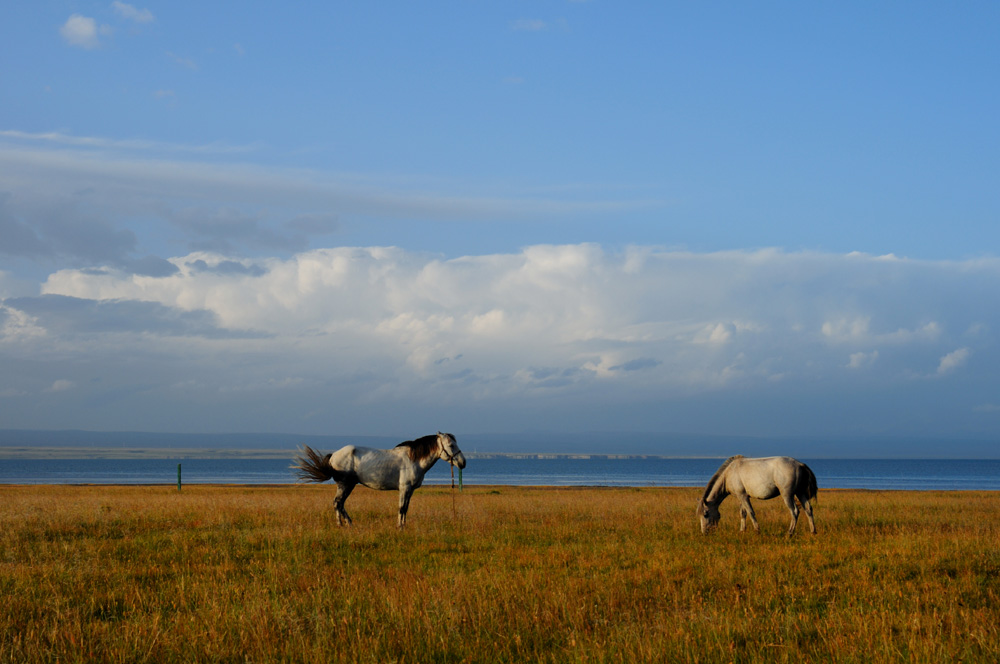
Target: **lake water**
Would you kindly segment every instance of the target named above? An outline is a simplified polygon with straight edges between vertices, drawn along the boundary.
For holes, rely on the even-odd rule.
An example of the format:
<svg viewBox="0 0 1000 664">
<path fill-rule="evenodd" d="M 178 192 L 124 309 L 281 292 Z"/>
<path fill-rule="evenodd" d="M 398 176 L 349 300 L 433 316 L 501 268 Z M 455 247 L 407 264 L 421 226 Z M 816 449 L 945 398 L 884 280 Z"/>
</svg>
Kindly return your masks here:
<svg viewBox="0 0 1000 664">
<path fill-rule="evenodd" d="M 243 484 L 286 484 L 296 482 L 286 459 L 172 459 L 0 459 L 0 484 L 177 484 L 177 463 L 182 465 L 182 483 Z M 721 463 L 721 459 L 624 458 L 492 458 L 471 458 L 461 477 L 465 485 L 648 486 L 696 487 L 704 485 Z M 820 488 L 850 488 L 880 490 L 1000 490 L 1000 460 L 803 459 L 816 473 Z M 451 480 L 448 464 L 437 463 L 424 480 L 428 484 L 448 484 Z"/>
</svg>

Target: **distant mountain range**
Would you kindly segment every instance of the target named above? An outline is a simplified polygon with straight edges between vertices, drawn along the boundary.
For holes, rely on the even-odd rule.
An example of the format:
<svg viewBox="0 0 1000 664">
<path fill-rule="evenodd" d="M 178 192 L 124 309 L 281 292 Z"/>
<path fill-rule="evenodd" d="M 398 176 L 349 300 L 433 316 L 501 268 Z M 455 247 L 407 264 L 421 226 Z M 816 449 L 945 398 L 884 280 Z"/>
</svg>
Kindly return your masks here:
<svg viewBox="0 0 1000 664">
<path fill-rule="evenodd" d="M 750 456 L 785 455 L 807 458 L 955 458 L 988 459 L 1000 458 L 1000 441 L 993 439 L 967 439 L 883 437 L 837 439 L 777 438 L 696 435 L 664 433 L 594 432 L 583 433 L 531 432 L 508 434 L 468 434 L 456 432 L 460 446 L 465 452 L 486 454 L 596 454 L 649 455 L 673 457 L 726 457 L 735 454 Z M 106 432 L 75 430 L 26 430 L 0 429 L 0 448 L 125 448 L 143 450 L 203 450 L 221 453 L 230 452 L 292 451 L 303 444 L 325 451 L 352 444 L 374 447 L 392 447 L 405 437 L 338 435 L 309 435 L 278 433 L 241 433 L 207 434 L 140 432 Z M 412 438 L 432 432 L 414 432 Z"/>
</svg>

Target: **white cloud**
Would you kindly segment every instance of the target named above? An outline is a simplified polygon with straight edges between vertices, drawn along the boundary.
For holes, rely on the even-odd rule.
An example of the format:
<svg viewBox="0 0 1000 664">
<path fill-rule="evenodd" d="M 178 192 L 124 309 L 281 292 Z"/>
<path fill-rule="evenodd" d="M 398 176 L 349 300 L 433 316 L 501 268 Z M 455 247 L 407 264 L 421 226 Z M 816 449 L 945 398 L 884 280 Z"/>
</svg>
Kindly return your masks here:
<svg viewBox="0 0 1000 664">
<path fill-rule="evenodd" d="M 879 352 L 877 350 L 866 353 L 864 352 L 851 353 L 847 367 L 853 369 L 859 369 L 873 365 L 878 358 Z"/>
<path fill-rule="evenodd" d="M 969 348 L 965 347 L 954 350 L 941 358 L 937 370 L 937 375 L 943 375 L 952 372 L 966 364 L 972 353 Z"/>
<path fill-rule="evenodd" d="M 138 9 L 132 5 L 115 0 L 112 5 L 117 14 L 123 18 L 139 23 L 148 23 L 154 21 L 154 17 L 151 11 L 147 9 Z"/>
<path fill-rule="evenodd" d="M 61 392 L 69 390 L 74 387 L 74 383 L 70 380 L 64 379 L 58 379 L 51 385 L 48 391 L 53 392 Z"/>
<path fill-rule="evenodd" d="M 745 399 L 774 390 L 809 393 L 821 385 L 907 390 L 930 362 L 961 381 L 954 369 L 968 363 L 970 347 L 955 347 L 972 324 L 981 325 L 976 347 L 989 348 L 996 321 L 982 310 L 956 313 L 927 333 L 929 314 L 941 316 L 971 271 L 974 283 L 1000 279 L 996 264 L 906 264 L 893 281 L 880 278 L 883 270 L 899 268 L 881 259 L 766 250 L 701 254 L 636 247 L 617 252 L 593 244 L 528 246 L 520 252 L 448 258 L 390 247 L 343 247 L 304 251 L 285 258 L 239 259 L 203 251 L 172 258 L 173 273 L 146 277 L 115 268 L 56 271 L 42 285 L 43 296 L 9 298 L 0 309 L 0 355 L 44 365 L 61 357 L 50 378 L 88 386 L 88 392 L 114 389 L 118 364 L 124 376 L 142 375 L 143 391 L 163 399 L 257 399 L 268 393 L 321 414 L 320 399 L 359 409 L 409 402 L 480 413 L 502 406 L 520 413 L 557 399 L 563 409 L 607 410 L 608 404 L 689 399 L 698 394 L 743 394 Z M 0 382 L 6 394 L 40 392 L 17 372 L 7 372 Z M 875 340 L 883 345 L 847 351 L 830 337 L 854 344 Z M 845 287 L 846 276 L 866 272 L 865 287 Z M 952 284 L 940 291 L 910 288 L 911 283 Z"/>
<path fill-rule="evenodd" d="M 601 372 L 644 357 L 644 366 L 668 383 L 731 381 L 734 376 L 790 376 L 811 371 L 798 357 L 824 358 L 810 345 L 814 330 L 863 339 L 891 340 L 895 347 L 923 348 L 933 337 L 919 332 L 927 326 L 915 326 L 912 334 L 871 335 L 878 313 L 834 324 L 813 310 L 808 289 L 787 289 L 779 303 L 767 293 L 766 282 L 776 263 L 797 271 L 810 261 L 801 255 L 746 252 L 697 256 L 650 251 L 638 269 L 630 252 L 609 253 L 597 245 L 541 246 L 526 247 L 521 253 L 441 259 L 392 248 L 348 248 L 307 251 L 286 260 L 232 261 L 219 255 L 199 253 L 171 260 L 178 270 L 172 276 L 146 277 L 113 271 L 62 270 L 50 276 L 42 292 L 91 300 L 138 300 L 189 311 L 207 310 L 227 329 L 258 331 L 280 342 L 318 335 L 350 335 L 370 354 L 395 357 L 417 374 L 427 374 L 441 357 L 477 358 L 484 373 L 511 375 L 532 365 Z M 741 282 L 710 283 L 722 259 L 743 275 Z M 962 364 L 971 352 L 963 347 L 941 359 L 941 374 Z M 879 350 L 851 353 L 849 368 L 873 366 Z M 759 282 L 759 297 L 747 297 L 745 280 Z M 705 288 L 714 292 L 712 304 L 705 304 Z M 718 322 L 727 313 L 739 322 Z M 685 367 L 681 374 L 668 371 L 679 364 Z M 871 309 L 881 307 L 876 296 Z M 690 284 L 709 284 L 692 290 Z"/>
<path fill-rule="evenodd" d="M 16 346 L 23 343 L 31 343 L 46 335 L 46 330 L 38 325 L 36 320 L 21 310 L 0 304 L 0 342 L 4 342 L 11 346 Z"/>
<path fill-rule="evenodd" d="M 821 331 L 824 336 L 837 341 L 859 340 L 867 339 L 869 333 L 870 319 L 866 317 L 860 317 L 852 319 L 841 319 L 834 321 L 826 321 L 822 324 Z"/>
<path fill-rule="evenodd" d="M 72 14 L 60 28 L 59 32 L 67 44 L 90 50 L 100 47 L 100 37 L 110 35 L 112 29 L 105 25 L 99 26 L 94 18 L 83 16 L 79 14 Z"/>
<path fill-rule="evenodd" d="M 518 221 L 600 215 L 608 219 L 651 203 L 640 200 L 541 199 L 531 195 L 469 195 L 470 183 L 391 178 L 197 161 L 201 153 L 226 153 L 227 146 L 186 146 L 7 130 L 0 133 L 0 224 L 0 255 L 38 266 L 62 265 L 42 283 L 16 284 L 4 275 L 0 311 L 0 357 L 49 367 L 43 378 L 21 370 L 0 371 L 0 390 L 8 395 L 43 394 L 56 378 L 87 386 L 87 395 L 153 395 L 213 404 L 210 395 L 280 394 L 321 414 L 320 395 L 352 406 L 422 402 L 471 412 L 501 402 L 514 411 L 546 406 L 544 399 L 561 399 L 563 413 L 608 411 L 611 405 L 688 398 L 701 394 L 742 394 L 746 400 L 775 389 L 808 393 L 816 386 L 936 389 L 946 381 L 913 381 L 939 368 L 950 388 L 983 376 L 1000 320 L 971 293 L 1000 292 L 1000 260 L 933 261 L 769 249 L 699 253 L 642 245 L 614 251 L 596 244 L 530 245 L 516 252 L 451 257 L 387 247 L 314 247 L 362 219 L 375 223 Z M 169 235 L 174 243 L 169 255 L 156 248 Z M 974 347 L 978 362 L 967 362 Z"/>
<path fill-rule="evenodd" d="M 905 344 L 920 340 L 933 340 L 939 338 L 942 332 L 939 324 L 935 321 L 921 324 L 912 329 L 901 328 L 887 332 L 874 332 L 871 328 L 871 316 L 863 316 L 851 319 L 828 320 L 822 324 L 821 329 L 823 336 L 832 342 L 843 344 Z M 881 260 L 880 257 L 873 260 Z"/>
<path fill-rule="evenodd" d="M 735 334 L 736 329 L 734 325 L 729 323 L 708 324 L 695 338 L 695 343 L 720 344 L 724 344 L 731 341 Z"/>
</svg>

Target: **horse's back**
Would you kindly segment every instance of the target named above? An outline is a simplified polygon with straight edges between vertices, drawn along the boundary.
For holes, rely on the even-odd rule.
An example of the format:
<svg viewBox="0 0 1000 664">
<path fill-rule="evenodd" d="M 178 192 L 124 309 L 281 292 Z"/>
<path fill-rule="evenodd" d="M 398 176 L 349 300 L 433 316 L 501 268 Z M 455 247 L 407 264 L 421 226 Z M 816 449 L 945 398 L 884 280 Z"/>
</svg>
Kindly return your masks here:
<svg viewBox="0 0 1000 664">
<path fill-rule="evenodd" d="M 379 449 L 352 445 L 348 445 L 340 449 L 332 455 L 330 463 L 337 470 L 348 475 L 351 480 L 373 489 L 386 490 L 399 488 L 401 464 L 400 455 L 392 450 Z"/>
<path fill-rule="evenodd" d="M 765 462 L 770 466 L 775 483 L 781 492 L 805 496 L 807 500 L 813 498 L 817 495 L 817 482 L 814 474 L 808 465 L 792 457 L 783 456 L 761 458 L 760 461 Z"/>
<path fill-rule="evenodd" d="M 753 498 L 770 499 L 783 493 L 796 491 L 802 467 L 811 475 L 811 471 L 803 464 L 794 458 L 785 456 L 771 456 L 773 457 L 741 458 L 733 461 L 730 470 L 736 476 L 744 491 Z"/>
</svg>

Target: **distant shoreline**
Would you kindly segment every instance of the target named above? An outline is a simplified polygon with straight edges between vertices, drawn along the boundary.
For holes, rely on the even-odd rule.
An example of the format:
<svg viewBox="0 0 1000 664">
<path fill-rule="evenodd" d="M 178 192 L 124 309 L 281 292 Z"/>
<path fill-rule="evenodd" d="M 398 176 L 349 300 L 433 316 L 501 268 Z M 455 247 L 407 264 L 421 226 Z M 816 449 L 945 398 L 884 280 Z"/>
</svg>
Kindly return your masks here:
<svg viewBox="0 0 1000 664">
<path fill-rule="evenodd" d="M 292 459 L 299 447 L 258 449 L 252 448 L 209 448 L 81 446 L 64 446 L 0 445 L 0 462 L 5 460 L 34 459 L 96 460 L 103 459 L 113 460 L 256 459 Z M 490 452 L 464 451 L 467 459 L 551 460 L 666 459 L 682 460 L 705 459 L 725 459 L 728 455 L 716 454 L 672 454 L 561 452 Z M 988 461 L 996 458 L 989 456 L 894 455 L 874 456 L 848 456 L 821 454 L 817 455 L 798 455 L 799 459 L 910 460 Z M 772 456 L 767 454 L 747 454 L 747 456 Z"/>
<path fill-rule="evenodd" d="M 459 433 L 460 444 L 467 458 L 528 459 L 644 458 L 649 459 L 723 459 L 737 453 L 750 457 L 790 455 L 800 459 L 929 459 L 1000 460 L 1000 441 L 992 438 L 918 438 L 903 436 L 796 438 L 628 432 L 535 432 L 531 433 L 489 434 Z M 302 444 L 327 452 L 349 444 L 378 448 L 390 448 L 406 438 L 402 435 L 317 435 L 274 433 L 217 433 L 203 434 L 130 431 L 25 430 L 0 428 L 0 458 L 142 459 L 146 458 L 261 459 L 289 458 Z"/>
<path fill-rule="evenodd" d="M 0 460 L 33 459 L 237 459 L 291 459 L 297 449 L 219 449 L 185 448 L 91 447 L 21 446 L 0 446 Z M 639 454 L 546 453 L 496 453 L 464 452 L 468 459 L 661 459 L 724 458 L 719 456 L 705 455 L 695 456 Z"/>
</svg>

